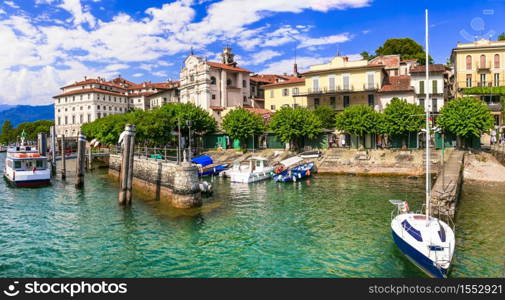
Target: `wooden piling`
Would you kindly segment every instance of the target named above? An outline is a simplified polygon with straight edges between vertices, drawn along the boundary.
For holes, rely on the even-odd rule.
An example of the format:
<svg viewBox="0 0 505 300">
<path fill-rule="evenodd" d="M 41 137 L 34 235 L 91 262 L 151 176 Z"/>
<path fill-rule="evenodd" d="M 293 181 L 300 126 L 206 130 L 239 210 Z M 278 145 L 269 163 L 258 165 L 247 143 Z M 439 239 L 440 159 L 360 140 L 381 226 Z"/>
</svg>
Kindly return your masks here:
<svg viewBox="0 0 505 300">
<path fill-rule="evenodd" d="M 130 149 L 129 154 L 129 163 L 127 176 L 127 180 L 126 203 L 127 205 L 131 205 L 132 201 L 133 176 L 134 155 L 135 143 L 135 133 L 136 129 L 135 125 L 131 125 L 130 146 L 129 144 Z"/>
<path fill-rule="evenodd" d="M 44 133 L 39 133 L 37 137 L 38 141 L 38 153 L 42 156 L 46 156 L 47 152 L 47 135 Z"/>
<path fill-rule="evenodd" d="M 61 170 L 61 176 L 62 180 L 65 180 L 66 178 L 66 167 L 65 148 L 65 135 L 61 135 L 61 161 L 62 165 Z"/>
<path fill-rule="evenodd" d="M 92 148 L 90 144 L 90 147 L 88 149 L 87 169 L 90 170 L 92 170 L 92 163 L 93 159 L 92 152 Z"/>
<path fill-rule="evenodd" d="M 131 124 L 126 124 L 122 142 L 122 157 L 120 169 L 120 188 L 119 197 L 118 201 L 120 205 L 126 205 L 127 203 L 128 176 L 128 171 L 130 165 L 129 158 L 130 160 L 131 145 L 130 141 L 131 141 L 130 137 L 131 133 Z"/>
<path fill-rule="evenodd" d="M 77 179 L 76 188 L 82 188 L 84 185 L 84 175 L 85 161 L 86 137 L 81 133 L 80 133 L 77 141 L 78 145 L 78 152 L 77 156 L 76 165 Z"/>
<path fill-rule="evenodd" d="M 57 174 L 56 173 L 56 155 L 57 151 L 56 134 L 55 126 L 51 126 L 50 130 L 51 136 L 51 170 L 53 175 Z"/>
</svg>

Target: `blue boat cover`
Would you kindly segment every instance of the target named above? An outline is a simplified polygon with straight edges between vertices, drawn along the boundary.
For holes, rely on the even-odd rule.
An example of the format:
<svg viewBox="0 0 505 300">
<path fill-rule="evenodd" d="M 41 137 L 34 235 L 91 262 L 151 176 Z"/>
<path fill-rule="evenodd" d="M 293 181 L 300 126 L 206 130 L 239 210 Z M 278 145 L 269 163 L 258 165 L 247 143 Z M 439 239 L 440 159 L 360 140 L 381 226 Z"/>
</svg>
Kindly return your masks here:
<svg viewBox="0 0 505 300">
<path fill-rule="evenodd" d="M 202 156 L 196 157 L 192 159 L 192 161 L 193 163 L 202 165 L 202 167 L 213 164 L 213 161 L 211 157 L 206 155 L 204 155 Z"/>
</svg>

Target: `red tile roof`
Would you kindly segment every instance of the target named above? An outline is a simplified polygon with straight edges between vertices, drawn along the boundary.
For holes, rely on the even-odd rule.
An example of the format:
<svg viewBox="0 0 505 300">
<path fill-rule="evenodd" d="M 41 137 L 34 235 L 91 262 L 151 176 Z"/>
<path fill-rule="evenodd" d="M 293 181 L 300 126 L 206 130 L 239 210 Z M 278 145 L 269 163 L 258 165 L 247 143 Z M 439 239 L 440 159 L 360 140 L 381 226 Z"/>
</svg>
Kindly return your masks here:
<svg viewBox="0 0 505 300">
<path fill-rule="evenodd" d="M 292 84 L 303 83 L 305 82 L 305 78 L 300 78 L 294 77 L 294 78 L 287 80 L 279 82 L 268 84 L 267 84 L 262 87 L 269 87 L 285 85 Z"/>
<path fill-rule="evenodd" d="M 270 115 L 274 113 L 275 112 L 266 109 L 260 108 L 244 107 L 247 110 L 255 114 L 262 115 Z"/>
<path fill-rule="evenodd" d="M 225 64 L 214 62 L 207 62 L 208 65 L 215 68 L 223 69 L 233 71 L 241 72 L 252 73 L 252 72 L 248 70 L 243 68 Z"/>
<path fill-rule="evenodd" d="M 298 78 L 294 76 L 285 75 L 265 74 L 257 74 L 252 76 L 251 75 L 250 80 L 253 81 L 267 83 L 273 83 L 284 80 L 288 80 Z"/>
<path fill-rule="evenodd" d="M 432 72 L 444 72 L 448 69 L 447 68 L 445 65 L 441 64 L 430 64 L 429 67 L 429 71 Z M 424 73 L 426 72 L 426 68 L 424 65 L 420 65 L 411 68 L 410 73 Z"/>
<path fill-rule="evenodd" d="M 52 97 L 55 98 L 67 96 L 71 96 L 74 95 L 92 93 L 98 93 L 110 95 L 119 96 L 127 96 L 127 95 L 117 92 L 110 91 L 106 90 L 98 89 L 92 88 L 94 89 L 83 89 L 75 90 L 64 93 L 54 96 Z"/>
<path fill-rule="evenodd" d="M 224 108 L 220 106 L 210 106 L 211 109 L 216 111 L 220 111 L 224 110 Z"/>
<path fill-rule="evenodd" d="M 384 56 L 380 56 L 370 60 L 370 64 L 381 64 L 385 65 L 385 68 L 399 68 L 400 62 L 400 56 L 398 55 L 386 55 Z"/>
<path fill-rule="evenodd" d="M 399 76 L 393 76 L 389 77 L 389 82 L 385 83 L 381 89 L 380 92 L 393 92 L 408 91 L 412 91 L 414 90 L 410 83 L 411 81 L 411 77 L 407 75 L 401 75 Z"/>
<path fill-rule="evenodd" d="M 140 84 L 136 84 L 128 88 L 128 90 L 141 90 L 145 88 L 164 89 L 170 89 L 179 86 L 179 81 L 174 81 L 176 82 L 162 82 L 158 83 L 146 82 Z"/>
<path fill-rule="evenodd" d="M 92 78 L 88 79 L 83 80 L 85 81 L 76 82 L 74 83 L 63 87 L 62 89 L 78 86 L 86 85 L 91 84 L 99 84 L 107 86 L 116 87 L 116 88 L 125 89 L 122 86 L 113 82 L 102 80 L 104 79 L 95 79 Z"/>
</svg>

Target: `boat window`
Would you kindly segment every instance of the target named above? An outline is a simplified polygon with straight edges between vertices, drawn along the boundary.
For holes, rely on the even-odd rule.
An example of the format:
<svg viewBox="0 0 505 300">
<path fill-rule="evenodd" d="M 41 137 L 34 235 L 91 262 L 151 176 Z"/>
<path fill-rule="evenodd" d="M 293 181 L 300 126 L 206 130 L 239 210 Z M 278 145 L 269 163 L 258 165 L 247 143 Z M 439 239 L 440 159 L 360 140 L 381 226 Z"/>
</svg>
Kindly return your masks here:
<svg viewBox="0 0 505 300">
<path fill-rule="evenodd" d="M 429 247 L 430 251 L 443 251 L 443 247 L 435 245 L 430 245 Z"/>
<path fill-rule="evenodd" d="M 257 160 L 256 162 L 256 166 L 259 167 L 261 166 L 261 161 Z"/>
<path fill-rule="evenodd" d="M 438 232 L 440 238 L 442 242 L 445 242 L 446 240 L 446 235 L 445 230 L 443 226 L 440 226 L 440 230 Z"/>
<path fill-rule="evenodd" d="M 401 223 L 403 227 L 403 228 L 414 238 L 418 241 L 421 242 L 423 241 L 422 238 L 420 231 L 417 230 L 413 227 L 410 224 L 407 220 L 405 220 Z"/>
<path fill-rule="evenodd" d="M 14 168 L 17 169 L 21 168 L 21 161 L 15 161 L 14 164 Z"/>
<path fill-rule="evenodd" d="M 43 161 L 41 160 L 37 160 L 36 163 L 36 167 L 38 168 L 42 168 L 43 166 Z"/>
</svg>

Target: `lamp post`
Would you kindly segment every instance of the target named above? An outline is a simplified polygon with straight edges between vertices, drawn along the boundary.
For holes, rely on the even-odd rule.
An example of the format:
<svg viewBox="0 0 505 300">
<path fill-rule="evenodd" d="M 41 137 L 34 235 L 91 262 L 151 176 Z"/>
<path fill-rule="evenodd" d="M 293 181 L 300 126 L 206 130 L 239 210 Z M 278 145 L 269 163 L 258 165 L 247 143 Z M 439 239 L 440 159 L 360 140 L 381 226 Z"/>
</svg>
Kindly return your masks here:
<svg viewBox="0 0 505 300">
<path fill-rule="evenodd" d="M 191 131 L 192 121 L 190 120 L 186 120 L 186 124 L 188 127 L 188 147 L 189 151 L 188 156 L 188 160 L 191 161 L 192 157 L 191 139 Z"/>
<path fill-rule="evenodd" d="M 177 156 L 177 164 L 180 164 L 181 158 L 180 160 L 181 154 L 181 125 L 180 118 L 178 118 L 178 139 Z"/>
</svg>

